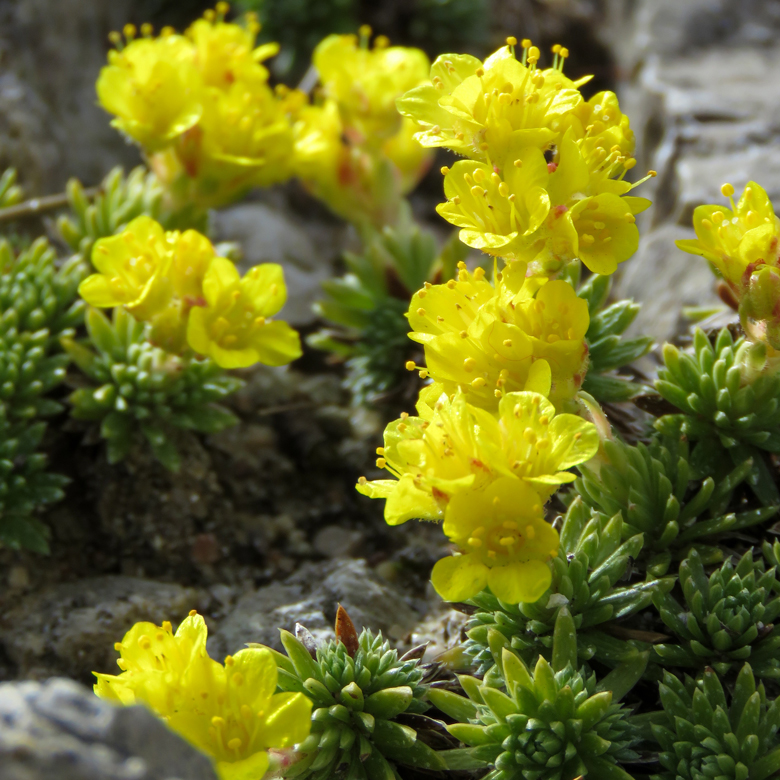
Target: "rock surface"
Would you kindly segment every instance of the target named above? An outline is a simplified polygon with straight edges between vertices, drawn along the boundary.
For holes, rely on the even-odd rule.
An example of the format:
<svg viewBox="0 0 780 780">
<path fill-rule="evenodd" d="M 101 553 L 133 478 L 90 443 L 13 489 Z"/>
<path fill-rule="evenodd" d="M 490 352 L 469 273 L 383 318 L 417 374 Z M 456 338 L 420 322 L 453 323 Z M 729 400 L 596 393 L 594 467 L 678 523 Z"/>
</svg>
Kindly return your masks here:
<svg viewBox="0 0 780 780">
<path fill-rule="evenodd" d="M 18 676 L 28 679 L 44 679 L 53 674 L 65 674 L 88 684 L 92 678 L 92 671 L 116 672 L 116 656 L 113 646 L 136 621 L 151 621 L 159 625 L 164 619 L 179 622 L 192 608 L 199 608 L 203 596 L 196 590 L 171 584 L 120 576 L 106 576 L 85 579 L 72 583 L 57 585 L 19 600 L 15 606 L 0 616 L 0 642 L 10 660 L 16 665 Z"/>
<path fill-rule="evenodd" d="M 116 707 L 99 699 L 89 690 L 69 680 L 55 678 L 43 683 L 29 682 L 0 684 L 0 777 L 4 780 L 215 780 L 217 776 L 210 760 L 168 729 L 163 722 L 143 707 Z"/>
<path fill-rule="evenodd" d="M 642 186 L 637 194 L 653 199 L 653 206 L 640 220 L 642 239 L 638 253 L 622 267 L 615 294 L 642 302 L 643 310 L 631 329 L 635 333 L 648 333 L 660 341 L 670 338 L 684 326 L 678 315 L 685 305 L 722 305 L 715 294 L 715 281 L 705 261 L 679 251 L 673 241 L 692 236 L 691 217 L 699 204 L 723 202 L 719 186 L 730 181 L 739 193 L 749 179 L 757 180 L 776 202 L 780 196 L 780 149 L 777 142 L 780 121 L 778 81 L 770 76 L 780 71 L 780 52 L 776 32 L 780 24 L 780 6 L 763 0 L 733 3 L 722 0 L 640 0 L 634 3 L 612 3 L 611 27 L 604 33 L 612 45 L 621 72 L 632 76 L 621 88 L 621 102 L 637 134 L 639 166 L 658 171 L 657 179 Z"/>
<path fill-rule="evenodd" d="M 209 653 L 216 658 L 238 651 L 246 642 L 257 642 L 281 650 L 279 628 L 293 631 L 296 623 L 301 623 L 320 641 L 332 638 L 335 615 L 339 603 L 345 608 L 358 629 L 364 626 L 379 631 L 392 640 L 400 640 L 412 630 L 421 617 L 402 591 L 382 579 L 367 566 L 365 560 L 342 559 L 319 563 L 306 564 L 285 581 L 272 583 L 242 597 L 209 640 Z"/>
</svg>

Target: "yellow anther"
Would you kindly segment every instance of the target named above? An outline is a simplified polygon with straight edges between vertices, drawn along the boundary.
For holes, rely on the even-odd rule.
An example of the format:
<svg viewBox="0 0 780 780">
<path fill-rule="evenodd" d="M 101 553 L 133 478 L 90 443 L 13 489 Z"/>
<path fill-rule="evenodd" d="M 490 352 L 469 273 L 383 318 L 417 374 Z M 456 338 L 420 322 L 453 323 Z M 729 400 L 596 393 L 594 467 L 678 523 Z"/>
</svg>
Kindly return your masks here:
<svg viewBox="0 0 780 780">
<path fill-rule="evenodd" d="M 500 399 L 501 398 L 503 394 L 501 390 L 499 389 L 495 389 L 494 391 L 494 395 L 495 397 Z"/>
<path fill-rule="evenodd" d="M 558 54 L 559 53 L 561 49 L 561 45 L 560 44 L 556 44 L 552 46 L 551 51 L 556 54 Z"/>
<path fill-rule="evenodd" d="M 450 171 L 450 168 L 447 166 L 442 166 L 440 170 L 442 174 L 446 176 Z"/>
<path fill-rule="evenodd" d="M 367 484 L 367 480 L 365 476 L 360 476 L 358 479 L 358 483 L 361 485 L 363 485 Z"/>
<path fill-rule="evenodd" d="M 542 425 L 548 425 L 549 421 L 549 417 L 546 415 L 542 415 L 539 419 L 539 423 Z"/>
<path fill-rule="evenodd" d="M 713 222 L 717 225 L 721 223 L 725 218 L 725 214 L 721 211 L 715 211 L 712 215 Z"/>
<path fill-rule="evenodd" d="M 416 314 L 421 317 L 425 317 L 426 316 L 426 312 L 424 308 L 421 307 L 417 309 Z"/>
<path fill-rule="evenodd" d="M 481 183 L 485 180 L 486 176 L 484 170 L 478 167 L 473 174 L 473 178 L 476 183 Z"/>
<path fill-rule="evenodd" d="M 447 288 L 450 289 L 455 289 L 456 285 L 456 281 L 451 279 L 446 284 Z"/>
<path fill-rule="evenodd" d="M 498 192 L 501 197 L 508 197 L 509 193 L 509 188 L 506 183 L 502 181 L 498 186 Z"/>
<path fill-rule="evenodd" d="M 405 366 L 406 370 L 410 371 L 414 371 L 416 368 L 414 361 L 410 360 L 405 362 Z"/>
<path fill-rule="evenodd" d="M 579 237 L 581 242 L 586 245 L 590 245 L 594 243 L 596 239 L 592 235 L 588 234 L 584 234 Z"/>
<path fill-rule="evenodd" d="M 385 459 L 380 457 L 376 461 L 376 467 L 382 469 L 386 467 L 386 461 Z"/>
<path fill-rule="evenodd" d="M 225 659 L 225 665 L 228 666 L 233 666 L 235 662 L 233 657 L 231 655 L 227 655 Z"/>
<path fill-rule="evenodd" d="M 484 77 L 485 70 L 481 67 L 480 67 L 476 69 L 475 73 L 480 79 L 483 75 Z"/>
<path fill-rule="evenodd" d="M 478 389 L 486 385 L 486 380 L 482 377 L 477 377 L 470 383 L 473 388 Z"/>
<path fill-rule="evenodd" d="M 485 274 L 485 270 L 481 267 L 477 267 L 473 273 L 473 277 L 475 281 L 480 281 L 484 278 Z"/>
<path fill-rule="evenodd" d="M 117 665 L 121 670 L 126 671 L 127 669 L 127 664 L 125 660 L 120 658 L 116 661 Z"/>
<path fill-rule="evenodd" d="M 464 270 L 460 270 L 458 273 L 458 281 L 465 282 L 469 281 L 469 276 L 468 272 Z"/>
<path fill-rule="evenodd" d="M 235 672 L 231 677 L 232 682 L 234 685 L 239 687 L 243 685 L 244 679 L 244 675 L 239 672 Z"/>
<path fill-rule="evenodd" d="M 192 617 L 196 616 L 198 614 L 196 609 L 195 611 L 194 609 L 189 611 L 189 616 Z"/>
<path fill-rule="evenodd" d="M 452 199 L 452 203 L 456 205 L 459 205 L 461 201 L 460 197 L 458 196 L 454 196 Z"/>
<path fill-rule="evenodd" d="M 721 187 L 721 192 L 724 197 L 729 197 L 733 196 L 735 190 L 733 186 L 729 183 L 724 183 Z"/>
<path fill-rule="evenodd" d="M 382 456 L 384 456 L 385 452 L 384 447 L 380 447 L 382 446 L 376 448 L 376 454 Z"/>
<path fill-rule="evenodd" d="M 424 379 L 428 378 L 429 374 L 429 373 L 427 369 L 423 369 L 419 371 L 419 378 Z"/>
<path fill-rule="evenodd" d="M 634 158 L 628 158 L 623 162 L 623 166 L 626 170 L 630 170 L 635 167 L 636 163 L 636 159 Z"/>
<path fill-rule="evenodd" d="M 503 537 L 499 540 L 499 544 L 504 547 L 511 547 L 516 541 L 515 537 Z"/>
<path fill-rule="evenodd" d="M 212 725 L 218 729 L 225 725 L 225 721 L 222 717 L 218 716 L 213 716 L 211 720 Z"/>
<path fill-rule="evenodd" d="M 510 339 L 505 339 L 503 342 L 503 346 L 509 348 L 513 347 L 512 346 L 512 340 Z"/>
<path fill-rule="evenodd" d="M 518 168 L 522 168 L 523 163 L 521 159 L 516 159 L 513 164 L 514 166 Z"/>
<path fill-rule="evenodd" d="M 143 635 L 139 637 L 138 644 L 143 650 L 148 650 L 151 646 L 151 641 L 147 635 Z"/>
<path fill-rule="evenodd" d="M 563 59 L 568 58 L 569 54 L 569 50 L 565 47 L 561 47 L 559 54 Z"/>
<path fill-rule="evenodd" d="M 603 230 L 606 226 L 604 222 L 598 221 L 594 221 L 593 223 L 594 227 L 598 230 Z"/>
<path fill-rule="evenodd" d="M 469 546 L 477 548 L 482 546 L 483 544 L 482 540 L 473 536 L 472 536 L 467 539 Z"/>
<path fill-rule="evenodd" d="M 521 41 L 521 46 L 526 49 L 532 46 L 532 41 L 529 39 L 526 38 Z"/>
<path fill-rule="evenodd" d="M 657 171 L 653 170 L 648 170 L 648 177 L 649 175 L 652 179 L 653 178 L 657 176 Z"/>
<path fill-rule="evenodd" d="M 242 746 L 242 741 L 238 736 L 229 740 L 227 744 L 228 748 L 233 751 L 239 751 Z"/>
<path fill-rule="evenodd" d="M 407 430 L 408 426 L 407 424 L 402 422 L 397 425 L 397 429 L 400 433 L 404 433 Z M 382 450 L 381 452 L 377 451 L 379 455 L 385 456 L 384 455 L 384 448 L 378 448 Z"/>
<path fill-rule="evenodd" d="M 532 444 L 536 443 L 537 439 L 536 433 L 530 428 L 526 428 L 523 432 L 523 437 L 528 443 Z"/>
<path fill-rule="evenodd" d="M 530 46 L 528 53 L 528 61 L 538 61 L 540 54 L 540 50 L 535 46 Z"/>
<path fill-rule="evenodd" d="M 468 336 L 468 335 L 467 331 L 464 330 L 459 333 L 459 334 L 462 339 L 466 339 Z"/>
<path fill-rule="evenodd" d="M 463 367 L 466 372 L 471 372 L 476 369 L 477 364 L 476 360 L 471 357 L 466 357 L 463 362 Z"/>
<path fill-rule="evenodd" d="M 375 49 L 382 49 L 386 48 L 390 45 L 390 41 L 388 37 L 384 35 L 380 35 L 375 38 L 374 44 Z"/>
<path fill-rule="evenodd" d="M 512 36 L 508 36 L 506 39 L 506 44 L 509 46 L 515 46 L 517 45 L 517 41 L 516 37 Z"/>
<path fill-rule="evenodd" d="M 114 648 L 117 652 L 121 652 L 121 651 L 123 648 L 123 646 L 121 642 L 117 642 L 114 644 Z"/>
</svg>

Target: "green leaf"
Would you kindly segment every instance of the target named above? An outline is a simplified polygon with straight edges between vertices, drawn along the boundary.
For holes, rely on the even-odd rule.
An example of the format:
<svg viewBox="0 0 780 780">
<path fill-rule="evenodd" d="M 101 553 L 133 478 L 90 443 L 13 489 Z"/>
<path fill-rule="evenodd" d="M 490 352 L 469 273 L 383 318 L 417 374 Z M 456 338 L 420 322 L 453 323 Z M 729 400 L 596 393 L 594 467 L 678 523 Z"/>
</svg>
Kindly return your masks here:
<svg viewBox="0 0 780 780">
<path fill-rule="evenodd" d="M 476 705 L 468 699 L 446 690 L 440 689 L 432 688 L 427 692 L 427 697 L 432 704 L 448 716 L 453 718 L 457 721 L 464 723 L 477 717 L 478 710 Z"/>
</svg>

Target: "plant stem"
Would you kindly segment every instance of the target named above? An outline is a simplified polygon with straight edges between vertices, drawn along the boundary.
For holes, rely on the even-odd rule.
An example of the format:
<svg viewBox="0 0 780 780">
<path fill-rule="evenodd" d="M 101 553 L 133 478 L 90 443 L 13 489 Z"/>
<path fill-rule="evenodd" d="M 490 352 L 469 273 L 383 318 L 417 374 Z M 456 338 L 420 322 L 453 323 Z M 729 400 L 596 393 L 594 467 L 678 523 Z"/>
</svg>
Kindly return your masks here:
<svg viewBox="0 0 780 780">
<path fill-rule="evenodd" d="M 58 194 L 43 196 L 39 198 L 33 198 L 23 202 L 0 210 L 0 223 L 24 218 L 44 213 L 68 205 L 68 198 L 67 193 L 58 193 Z M 84 195 L 88 200 L 96 197 L 102 190 L 101 186 L 84 189 Z"/>
</svg>

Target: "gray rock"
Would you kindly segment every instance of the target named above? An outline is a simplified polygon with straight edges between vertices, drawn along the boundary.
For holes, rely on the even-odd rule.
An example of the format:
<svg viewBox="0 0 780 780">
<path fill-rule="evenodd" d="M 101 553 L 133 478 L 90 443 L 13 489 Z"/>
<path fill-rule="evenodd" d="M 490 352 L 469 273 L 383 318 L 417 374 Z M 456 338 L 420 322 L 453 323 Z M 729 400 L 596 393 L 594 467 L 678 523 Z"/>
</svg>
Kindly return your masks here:
<svg viewBox="0 0 780 780">
<path fill-rule="evenodd" d="M 637 254 L 623 266 L 622 274 L 615 288 L 615 295 L 620 298 L 632 298 L 642 304 L 642 309 L 629 330 L 632 335 L 650 335 L 660 343 L 672 337 L 684 324 L 681 318 L 681 309 L 685 306 L 699 306 L 722 305 L 715 292 L 715 279 L 707 263 L 701 258 L 684 253 L 675 247 L 674 240 L 695 237 L 692 230 L 672 224 L 660 227 L 643 235 Z"/>
<path fill-rule="evenodd" d="M 166 727 L 164 722 L 143 707 L 118 707 L 98 699 L 92 692 L 72 681 L 54 678 L 43 683 L 29 682 L 0 684 L 0 776 L 4 780 L 176 780 L 216 780 L 217 776 L 211 761 Z"/>
<path fill-rule="evenodd" d="M 280 649 L 279 628 L 294 630 L 295 623 L 302 623 L 319 641 L 332 638 L 336 610 L 339 603 L 345 608 L 358 629 L 363 626 L 375 631 L 380 630 L 390 639 L 400 640 L 414 628 L 420 617 L 403 593 L 378 577 L 362 559 L 342 559 L 319 563 L 306 564 L 284 582 L 274 582 L 240 599 L 233 610 L 209 639 L 209 653 L 216 658 L 238 651 L 245 643 L 256 642 Z"/>
<path fill-rule="evenodd" d="M 18 677 L 42 679 L 54 674 L 66 674 L 87 683 L 92 679 L 91 671 L 116 672 L 116 655 L 113 646 L 136 621 L 151 621 L 159 625 L 165 619 L 176 624 L 192 609 L 199 607 L 200 594 L 194 590 L 171 584 L 120 576 L 105 576 L 57 585 L 20 599 L 15 606 L 0 616 L 0 641 L 7 656 L 17 667 Z"/>
<path fill-rule="evenodd" d="M 70 176 L 77 176 L 89 185 L 97 183 L 114 165 L 121 163 L 130 168 L 140 160 L 139 151 L 127 144 L 109 124 L 111 117 L 97 105 L 95 84 L 99 71 L 106 61 L 108 31 L 120 29 L 131 17 L 134 3 L 129 0 L 117 0 L 107 3 L 102 0 L 20 0 L 0 5 L 0 53 L 3 75 L 0 79 L 0 166 L 13 165 L 19 168 L 22 181 L 32 194 L 60 191 Z"/>
</svg>

